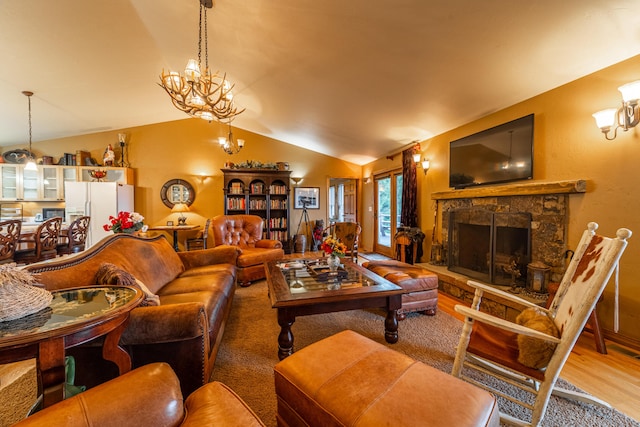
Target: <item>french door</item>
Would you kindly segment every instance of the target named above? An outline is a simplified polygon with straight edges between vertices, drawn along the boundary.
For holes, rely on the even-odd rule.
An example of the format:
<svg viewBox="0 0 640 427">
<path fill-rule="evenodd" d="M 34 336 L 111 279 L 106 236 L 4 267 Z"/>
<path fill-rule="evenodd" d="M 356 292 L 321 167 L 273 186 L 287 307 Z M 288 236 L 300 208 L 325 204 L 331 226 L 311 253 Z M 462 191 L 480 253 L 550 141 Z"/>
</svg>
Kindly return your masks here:
<svg viewBox="0 0 640 427">
<path fill-rule="evenodd" d="M 375 194 L 374 198 L 375 210 L 375 216 L 374 251 L 393 258 L 393 239 L 400 224 L 403 179 L 401 169 L 396 170 L 375 176 L 374 181 L 374 188 Z"/>
</svg>

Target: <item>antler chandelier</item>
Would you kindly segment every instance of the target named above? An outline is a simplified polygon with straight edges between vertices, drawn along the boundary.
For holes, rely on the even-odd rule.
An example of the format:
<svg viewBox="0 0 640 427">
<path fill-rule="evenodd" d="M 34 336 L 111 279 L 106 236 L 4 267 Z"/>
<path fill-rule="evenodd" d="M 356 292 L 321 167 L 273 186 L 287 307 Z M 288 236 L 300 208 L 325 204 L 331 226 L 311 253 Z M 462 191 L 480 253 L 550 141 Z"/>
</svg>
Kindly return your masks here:
<svg viewBox="0 0 640 427">
<path fill-rule="evenodd" d="M 229 121 L 245 110 L 238 110 L 234 104 L 232 90 L 234 86 L 226 80 L 226 73 L 221 76 L 217 72 L 213 73 L 209 70 L 208 57 L 207 28 L 207 9 L 212 7 L 212 0 L 200 0 L 199 30 L 198 41 L 198 59 L 189 59 L 183 76 L 177 72 L 162 72 L 159 85 L 168 93 L 175 107 L 191 116 L 200 118 L 210 121 L 214 119 L 221 121 Z M 205 68 L 203 72 L 201 59 L 203 35 L 204 39 Z M 204 30 L 203 27 L 203 16 L 204 18 Z"/>
</svg>

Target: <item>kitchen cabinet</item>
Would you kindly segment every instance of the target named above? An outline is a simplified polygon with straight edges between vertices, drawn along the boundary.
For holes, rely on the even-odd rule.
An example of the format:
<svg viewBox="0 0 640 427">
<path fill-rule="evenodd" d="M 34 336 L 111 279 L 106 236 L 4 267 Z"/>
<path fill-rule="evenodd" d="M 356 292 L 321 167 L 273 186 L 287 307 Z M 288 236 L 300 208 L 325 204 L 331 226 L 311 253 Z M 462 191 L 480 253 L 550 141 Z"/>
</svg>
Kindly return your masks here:
<svg viewBox="0 0 640 427">
<path fill-rule="evenodd" d="M 64 182 L 74 182 L 78 181 L 89 182 L 97 180 L 92 177 L 90 171 L 95 170 L 106 171 L 106 176 L 102 181 L 115 182 L 126 184 L 133 184 L 133 170 L 129 168 L 64 166 L 58 165 L 38 165 L 38 171 L 25 170 L 23 165 L 17 164 L 0 164 L 0 200 L 5 201 L 65 201 Z"/>
</svg>

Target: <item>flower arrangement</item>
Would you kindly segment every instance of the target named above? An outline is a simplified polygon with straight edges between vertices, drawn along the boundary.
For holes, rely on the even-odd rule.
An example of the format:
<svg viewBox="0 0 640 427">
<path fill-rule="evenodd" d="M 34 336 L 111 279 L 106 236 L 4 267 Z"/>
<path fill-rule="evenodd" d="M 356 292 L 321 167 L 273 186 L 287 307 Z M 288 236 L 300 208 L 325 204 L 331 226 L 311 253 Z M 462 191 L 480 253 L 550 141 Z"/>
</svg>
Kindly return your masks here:
<svg viewBox="0 0 640 427">
<path fill-rule="evenodd" d="M 138 213 L 122 211 L 118 213 L 117 217 L 110 216 L 108 224 L 103 225 L 104 231 L 112 231 L 115 233 L 133 233 L 140 230 L 144 227 L 143 220 L 144 222 L 144 217 Z"/>
<path fill-rule="evenodd" d="M 340 241 L 340 239 L 333 236 L 326 236 L 323 240 L 320 246 L 320 249 L 329 255 L 344 256 L 347 248 L 345 244 Z"/>
</svg>

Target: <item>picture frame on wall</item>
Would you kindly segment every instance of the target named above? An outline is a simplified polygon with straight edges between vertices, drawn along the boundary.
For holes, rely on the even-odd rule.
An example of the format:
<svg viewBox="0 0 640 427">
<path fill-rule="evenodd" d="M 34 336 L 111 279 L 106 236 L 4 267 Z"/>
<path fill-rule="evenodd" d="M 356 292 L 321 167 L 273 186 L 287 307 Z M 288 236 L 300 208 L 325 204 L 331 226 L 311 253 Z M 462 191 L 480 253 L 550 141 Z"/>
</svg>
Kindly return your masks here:
<svg viewBox="0 0 640 427">
<path fill-rule="evenodd" d="M 320 209 L 320 187 L 294 187 L 294 209 L 302 209 L 306 207 L 308 209 Z"/>
</svg>

